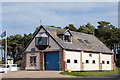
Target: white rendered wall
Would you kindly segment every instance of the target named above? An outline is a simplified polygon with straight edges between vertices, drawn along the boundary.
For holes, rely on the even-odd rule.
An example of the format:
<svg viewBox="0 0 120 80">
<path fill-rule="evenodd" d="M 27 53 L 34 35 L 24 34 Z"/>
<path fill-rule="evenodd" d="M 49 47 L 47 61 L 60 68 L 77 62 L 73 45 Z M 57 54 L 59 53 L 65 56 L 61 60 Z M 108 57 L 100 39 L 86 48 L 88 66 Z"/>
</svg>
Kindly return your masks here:
<svg viewBox="0 0 120 80">
<path fill-rule="evenodd" d="M 26 68 L 27 69 L 34 69 L 32 70 L 36 69 L 40 69 L 40 54 L 38 53 L 27 53 Z M 36 58 L 37 66 L 30 66 L 30 56 L 36 56 Z M 33 54 L 35 55 L 30 55 Z"/>
<path fill-rule="evenodd" d="M 101 62 L 104 61 L 105 63 L 106 64 L 102 64 L 102 70 L 112 70 L 111 65 L 111 54 L 102 54 L 101 57 Z M 109 64 L 107 64 L 107 61 L 109 61 Z"/>
<path fill-rule="evenodd" d="M 70 59 L 70 63 L 67 63 L 67 69 L 71 69 L 73 71 L 80 71 L 80 52 L 70 51 L 65 51 L 66 55 L 65 56 L 65 61 L 67 61 L 67 59 Z M 77 63 L 74 63 L 74 60 L 77 60 Z"/>
<path fill-rule="evenodd" d="M 8 65 L 9 64 L 13 64 L 13 60 L 7 60 Z"/>
<path fill-rule="evenodd" d="M 85 71 L 89 70 L 87 71 L 92 70 L 99 70 L 99 54 L 97 53 L 91 53 L 83 52 L 82 55 L 82 60 L 83 66 L 83 70 Z M 86 63 L 86 60 L 89 60 L 89 63 Z M 92 63 L 93 60 L 95 60 L 95 64 Z M 92 57 L 89 56 L 89 54 L 92 54 Z"/>
</svg>

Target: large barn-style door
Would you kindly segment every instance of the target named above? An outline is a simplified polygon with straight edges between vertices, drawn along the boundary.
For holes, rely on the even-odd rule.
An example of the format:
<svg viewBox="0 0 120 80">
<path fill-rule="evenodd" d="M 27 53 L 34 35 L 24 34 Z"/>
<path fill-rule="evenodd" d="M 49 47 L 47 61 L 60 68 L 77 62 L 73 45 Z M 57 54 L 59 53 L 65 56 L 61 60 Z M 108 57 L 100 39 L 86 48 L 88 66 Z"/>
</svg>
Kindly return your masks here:
<svg viewBox="0 0 120 80">
<path fill-rule="evenodd" d="M 59 70 L 59 52 L 46 52 L 45 55 L 45 70 Z"/>
</svg>

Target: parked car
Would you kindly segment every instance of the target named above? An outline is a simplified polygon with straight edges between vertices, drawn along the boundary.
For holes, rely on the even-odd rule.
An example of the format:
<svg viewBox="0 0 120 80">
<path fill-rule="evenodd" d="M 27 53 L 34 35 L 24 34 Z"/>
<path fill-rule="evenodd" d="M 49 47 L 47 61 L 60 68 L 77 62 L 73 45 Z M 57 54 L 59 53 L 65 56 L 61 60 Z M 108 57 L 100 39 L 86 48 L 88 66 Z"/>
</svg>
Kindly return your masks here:
<svg viewBox="0 0 120 80">
<path fill-rule="evenodd" d="M 2 72 L 2 73 L 6 71 L 9 71 L 9 67 L 10 67 L 8 64 L 6 68 L 6 65 L 2 65 L 4 66 L 0 66 L 0 72 Z"/>
<path fill-rule="evenodd" d="M 8 72 L 9 71 L 17 71 L 17 64 L 9 64 L 1 66 L 0 67 L 0 72 L 2 72 L 2 73 L 6 71 Z"/>
</svg>

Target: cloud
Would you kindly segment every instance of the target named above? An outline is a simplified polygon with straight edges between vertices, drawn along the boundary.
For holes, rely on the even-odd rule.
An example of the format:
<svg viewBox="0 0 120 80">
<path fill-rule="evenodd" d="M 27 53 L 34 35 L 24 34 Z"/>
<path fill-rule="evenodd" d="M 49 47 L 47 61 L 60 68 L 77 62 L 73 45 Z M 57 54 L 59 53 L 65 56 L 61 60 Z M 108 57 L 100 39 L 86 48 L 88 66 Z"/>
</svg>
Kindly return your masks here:
<svg viewBox="0 0 120 80">
<path fill-rule="evenodd" d="M 8 33 L 9 35 L 18 34 L 22 34 L 27 33 L 34 32 L 36 26 L 37 28 L 40 24 L 40 19 L 42 20 L 42 24 L 52 25 L 64 27 L 69 24 L 71 23 L 75 24 L 76 27 L 80 27 L 79 26 L 87 23 L 88 22 L 92 23 L 93 25 L 97 26 L 97 22 L 101 20 L 105 20 L 112 22 L 112 24 L 117 26 L 117 3 L 81 3 L 48 3 L 41 3 L 43 2 L 38 3 L 34 2 L 30 3 L 19 3 L 15 2 L 13 3 L 5 2 L 4 4 L 3 2 L 2 9 L 3 13 L 2 14 L 3 20 L 2 18 L 3 23 L 3 27 L 4 29 L 8 29 Z"/>
<path fill-rule="evenodd" d="M 2 32 L 2 4 L 0 0 L 0 35 Z"/>
<path fill-rule="evenodd" d="M 119 0 L 3 0 L 3 2 L 119 2 Z"/>
</svg>

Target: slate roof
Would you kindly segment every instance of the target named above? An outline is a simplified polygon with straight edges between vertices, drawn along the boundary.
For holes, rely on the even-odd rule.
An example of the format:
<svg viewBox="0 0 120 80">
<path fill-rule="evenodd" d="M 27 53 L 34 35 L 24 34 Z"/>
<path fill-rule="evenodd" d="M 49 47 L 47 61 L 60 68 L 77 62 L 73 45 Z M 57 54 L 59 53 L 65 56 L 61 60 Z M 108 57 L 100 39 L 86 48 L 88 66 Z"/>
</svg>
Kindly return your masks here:
<svg viewBox="0 0 120 80">
<path fill-rule="evenodd" d="M 66 30 L 67 29 L 56 29 L 56 33 L 59 35 L 63 34 Z"/>
<path fill-rule="evenodd" d="M 58 34 L 62 34 L 67 30 L 63 30 L 58 28 L 51 27 L 44 25 L 43 26 L 44 28 L 56 41 L 60 44 L 60 46 L 61 44 L 64 49 L 77 50 L 90 51 L 94 52 L 109 53 L 113 53 L 110 49 L 105 46 L 102 42 L 93 35 L 82 33 L 81 32 L 69 31 L 71 32 L 73 36 L 72 37 L 72 43 L 65 43 L 56 35 Z M 90 43 L 91 44 L 84 43 L 86 42 L 82 43 L 77 39 L 82 39 L 84 42 L 84 40 L 88 40 Z"/>
</svg>

